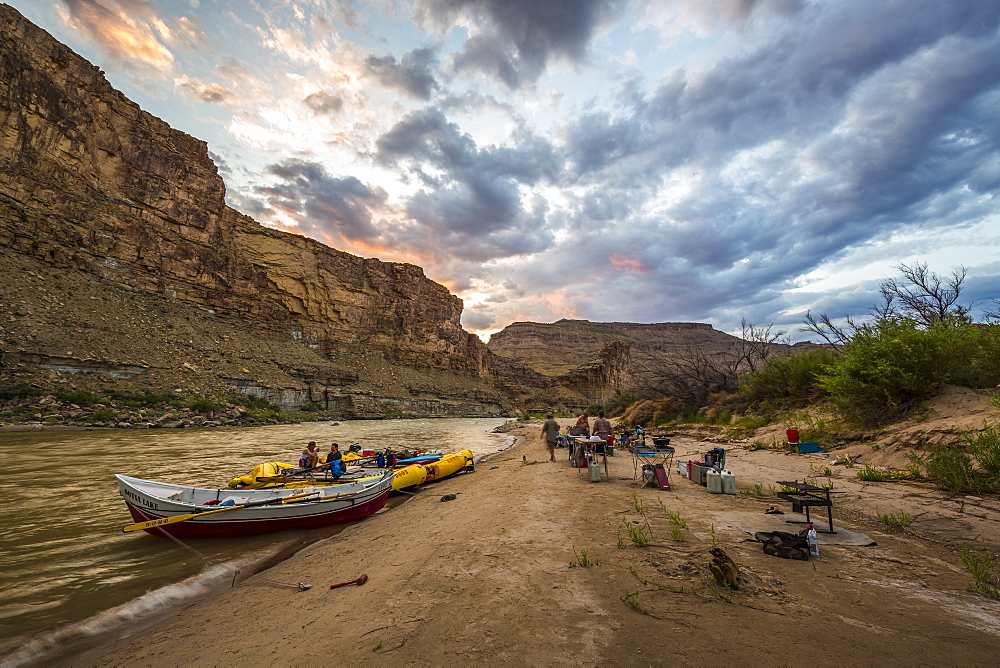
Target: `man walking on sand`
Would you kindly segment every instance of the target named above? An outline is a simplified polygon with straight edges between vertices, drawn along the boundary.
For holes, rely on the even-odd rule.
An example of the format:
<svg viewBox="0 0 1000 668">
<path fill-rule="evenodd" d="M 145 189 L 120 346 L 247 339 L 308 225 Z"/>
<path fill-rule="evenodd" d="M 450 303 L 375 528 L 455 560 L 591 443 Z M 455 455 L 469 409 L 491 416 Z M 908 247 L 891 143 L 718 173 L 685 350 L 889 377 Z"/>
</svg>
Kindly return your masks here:
<svg viewBox="0 0 1000 668">
<path fill-rule="evenodd" d="M 554 419 L 553 414 L 548 414 L 545 422 L 543 425 L 541 435 L 545 441 L 549 451 L 550 457 L 550 461 L 555 461 L 555 449 L 559 434 L 560 426 Z"/>
</svg>

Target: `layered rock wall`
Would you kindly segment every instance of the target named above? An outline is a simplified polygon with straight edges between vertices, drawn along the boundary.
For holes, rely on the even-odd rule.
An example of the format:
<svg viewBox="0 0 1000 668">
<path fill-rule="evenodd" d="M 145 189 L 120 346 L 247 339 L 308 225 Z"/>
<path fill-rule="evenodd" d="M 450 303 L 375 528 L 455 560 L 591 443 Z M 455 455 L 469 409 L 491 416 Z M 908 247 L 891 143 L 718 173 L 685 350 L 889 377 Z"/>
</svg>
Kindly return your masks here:
<svg viewBox="0 0 1000 668">
<path fill-rule="evenodd" d="M 736 337 L 717 331 L 708 323 L 655 323 L 647 324 L 614 322 L 606 323 L 564 319 L 550 324 L 523 322 L 515 322 L 493 335 L 488 344 L 490 350 L 500 355 L 521 360 L 536 370 L 550 376 L 558 376 L 570 373 L 582 365 L 588 364 L 599 355 L 604 347 L 613 342 L 620 341 L 630 344 L 632 363 L 640 362 L 644 354 L 667 355 L 691 346 L 708 350 L 725 348 L 738 341 Z"/>
<path fill-rule="evenodd" d="M 464 403 L 474 413 L 478 402 L 464 397 L 481 394 L 492 407 L 507 401 L 492 381 L 509 374 L 477 338 L 460 326 L 461 301 L 441 285 L 426 278 L 418 266 L 359 258 L 303 237 L 264 227 L 225 205 L 225 188 L 204 142 L 172 128 L 113 89 L 102 72 L 4 4 L 0 7 L 0 248 L 61 270 L 85 273 L 107 285 L 181 305 L 267 337 L 306 347 L 321 359 L 339 363 L 341 372 L 325 370 L 320 362 L 307 369 L 301 361 L 281 365 L 293 380 L 273 391 L 324 396 L 346 392 L 344 366 L 363 368 L 352 360 L 368 358 L 416 369 L 432 369 L 460 375 L 453 397 L 401 387 L 386 390 L 385 397 L 425 407 L 435 402 L 459 411 Z M 65 354 L 43 349 L 39 340 L 13 342 L 25 354 Z M 134 363 L 130 358 L 91 361 L 112 366 Z M 378 398 L 379 390 L 368 387 L 365 396 Z"/>
</svg>

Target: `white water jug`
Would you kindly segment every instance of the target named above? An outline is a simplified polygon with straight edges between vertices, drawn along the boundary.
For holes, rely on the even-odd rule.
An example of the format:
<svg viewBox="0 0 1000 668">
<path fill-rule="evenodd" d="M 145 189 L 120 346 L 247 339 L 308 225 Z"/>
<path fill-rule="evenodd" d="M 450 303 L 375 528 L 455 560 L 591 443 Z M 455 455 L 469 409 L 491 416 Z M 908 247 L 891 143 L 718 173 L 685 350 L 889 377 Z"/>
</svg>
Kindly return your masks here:
<svg viewBox="0 0 1000 668">
<path fill-rule="evenodd" d="M 717 494 L 722 493 L 722 474 L 717 470 L 713 468 L 707 471 L 706 476 L 706 486 L 709 493 Z"/>
<path fill-rule="evenodd" d="M 600 465 L 595 456 L 595 458 L 590 461 L 589 468 L 589 473 L 590 481 L 595 482 L 601 481 L 601 469 Z"/>
<path fill-rule="evenodd" d="M 735 479 L 735 475 L 728 470 L 721 470 L 721 481 L 722 493 L 727 494 L 737 494 Z"/>
</svg>

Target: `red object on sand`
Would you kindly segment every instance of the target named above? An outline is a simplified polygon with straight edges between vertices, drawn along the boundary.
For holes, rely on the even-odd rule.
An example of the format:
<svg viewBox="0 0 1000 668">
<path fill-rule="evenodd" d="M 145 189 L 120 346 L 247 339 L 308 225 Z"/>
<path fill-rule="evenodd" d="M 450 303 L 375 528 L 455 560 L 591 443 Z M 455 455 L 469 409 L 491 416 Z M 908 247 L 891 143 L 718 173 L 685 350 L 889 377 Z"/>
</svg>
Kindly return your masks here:
<svg viewBox="0 0 1000 668">
<path fill-rule="evenodd" d="M 332 589 L 348 585 L 354 584 L 361 585 L 365 583 L 368 578 L 367 574 L 362 574 L 360 577 L 354 580 L 338 584 L 330 585 L 330 589 Z"/>
</svg>

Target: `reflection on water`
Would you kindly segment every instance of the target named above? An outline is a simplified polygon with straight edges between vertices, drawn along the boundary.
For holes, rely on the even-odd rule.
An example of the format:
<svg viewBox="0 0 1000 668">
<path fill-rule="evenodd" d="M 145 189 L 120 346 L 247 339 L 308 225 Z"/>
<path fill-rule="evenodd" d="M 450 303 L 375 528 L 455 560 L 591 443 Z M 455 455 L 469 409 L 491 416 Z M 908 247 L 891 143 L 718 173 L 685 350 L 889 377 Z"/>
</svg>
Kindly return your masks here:
<svg viewBox="0 0 1000 668">
<path fill-rule="evenodd" d="M 503 418 L 362 421 L 289 425 L 269 427 L 168 430 L 111 430 L 68 432 L 21 432 L 0 434 L 0 453 L 3 463 L 0 487 L 4 531 L 0 532 L 0 553 L 4 566 L 0 573 L 0 636 L 7 640 L 0 647 L 0 655 L 8 653 L 34 635 L 86 620 L 102 629 L 109 621 L 96 622 L 94 616 L 124 604 L 132 605 L 129 615 L 141 614 L 150 601 L 161 603 L 177 595 L 175 590 L 158 596 L 146 593 L 205 572 L 207 562 L 229 562 L 220 577 L 218 568 L 188 587 L 193 590 L 231 578 L 235 564 L 259 560 L 282 549 L 289 541 L 302 539 L 302 532 L 286 532 L 267 536 L 220 540 L 191 540 L 183 544 L 141 532 L 124 534 L 120 528 L 132 521 L 117 493 L 114 472 L 182 484 L 224 487 L 232 477 L 247 473 L 257 464 L 268 461 L 295 463 L 306 442 L 316 440 L 324 454 L 335 440 L 343 450 L 354 442 L 366 447 L 438 448 L 445 452 L 467 449 L 478 455 L 497 451 L 509 445 L 511 437 L 490 433 Z"/>
</svg>

